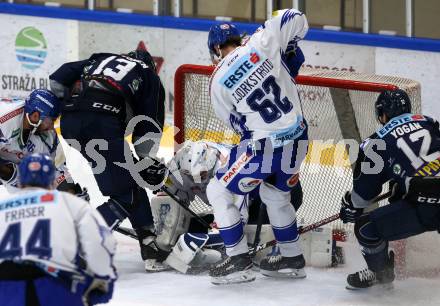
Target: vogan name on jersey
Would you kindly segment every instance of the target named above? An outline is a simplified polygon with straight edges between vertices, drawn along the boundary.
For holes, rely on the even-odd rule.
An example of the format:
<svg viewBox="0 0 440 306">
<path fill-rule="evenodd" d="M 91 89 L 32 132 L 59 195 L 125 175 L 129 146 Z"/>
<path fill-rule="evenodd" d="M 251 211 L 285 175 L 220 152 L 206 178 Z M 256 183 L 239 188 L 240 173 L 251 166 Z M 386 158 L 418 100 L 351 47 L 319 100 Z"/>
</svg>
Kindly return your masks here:
<svg viewBox="0 0 440 306">
<path fill-rule="evenodd" d="M 377 132 L 378 136 L 381 138 L 385 137 L 386 135 L 392 131 L 397 127 L 402 125 L 407 124 L 413 121 L 426 121 L 426 118 L 422 115 L 403 114 L 403 115 L 396 117 L 392 119 L 381 129 Z M 392 135 L 395 137 L 397 136 L 397 132 L 396 135 Z"/>
</svg>

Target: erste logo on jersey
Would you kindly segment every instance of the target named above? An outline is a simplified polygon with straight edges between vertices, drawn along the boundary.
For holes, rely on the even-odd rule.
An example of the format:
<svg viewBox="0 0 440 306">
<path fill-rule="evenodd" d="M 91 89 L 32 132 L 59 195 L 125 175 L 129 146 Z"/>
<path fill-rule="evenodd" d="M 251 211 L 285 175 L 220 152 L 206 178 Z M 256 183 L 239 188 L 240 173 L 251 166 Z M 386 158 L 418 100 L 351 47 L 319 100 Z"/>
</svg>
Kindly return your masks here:
<svg viewBox="0 0 440 306">
<path fill-rule="evenodd" d="M 0 211 L 2 210 L 13 209 L 24 207 L 33 206 L 31 205 L 45 204 L 50 202 L 54 202 L 55 198 L 55 197 L 54 193 L 47 192 L 43 193 L 43 194 L 39 193 L 17 198 L 10 199 L 3 202 L 0 202 Z"/>
<path fill-rule="evenodd" d="M 413 115 L 409 114 L 405 114 L 403 115 L 402 115 L 392 119 L 377 132 L 378 136 L 382 138 L 385 136 L 395 128 L 404 124 L 409 123 L 413 121 L 426 121 L 426 118 L 422 115 L 417 114 Z"/>
<path fill-rule="evenodd" d="M 257 66 L 258 62 L 260 62 L 260 56 L 256 50 L 252 48 L 250 53 L 245 55 L 240 58 L 235 62 L 224 76 L 220 79 L 220 83 L 224 86 L 229 89 L 233 88 Z"/>
</svg>

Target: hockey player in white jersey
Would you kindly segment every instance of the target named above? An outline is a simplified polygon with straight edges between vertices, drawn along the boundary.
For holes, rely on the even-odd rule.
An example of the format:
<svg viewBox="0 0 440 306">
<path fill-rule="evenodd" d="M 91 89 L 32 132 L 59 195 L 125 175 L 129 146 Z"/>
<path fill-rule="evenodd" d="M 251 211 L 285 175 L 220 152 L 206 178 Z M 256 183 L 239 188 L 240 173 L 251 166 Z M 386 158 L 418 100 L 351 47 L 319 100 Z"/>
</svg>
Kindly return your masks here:
<svg viewBox="0 0 440 306">
<path fill-rule="evenodd" d="M 19 184 L 22 189 L 11 195 L 0 197 L 0 300 L 2 305 L 26 306 L 42 305 L 46 306 L 57 305 L 71 306 L 92 305 L 109 301 L 113 291 L 113 283 L 116 278 L 116 272 L 112 262 L 115 249 L 115 241 L 101 216 L 85 201 L 68 193 L 53 190 L 55 168 L 49 156 L 41 154 L 33 154 L 25 157 L 19 166 Z M 79 255 L 84 259 L 80 265 Z"/>
<path fill-rule="evenodd" d="M 238 210 L 232 203 L 233 194 L 246 194 L 260 185 L 260 197 L 267 207 L 267 212 L 276 238 L 280 247 L 281 255 L 266 258 L 261 262 L 260 271 L 267 276 L 300 278 L 305 276 L 304 268 L 305 262 L 299 245 L 295 211 L 290 203 L 290 190 L 298 181 L 300 165 L 306 154 L 308 142 L 307 125 L 302 115 L 298 93 L 289 62 L 298 62 L 304 59 L 297 44 L 307 33 L 308 25 L 305 15 L 297 10 L 291 9 L 276 12 L 274 17 L 267 22 L 241 46 L 239 33 L 235 26 L 229 23 L 218 24 L 211 28 L 208 39 L 208 44 L 211 54 L 221 60 L 218 64 L 210 80 L 210 94 L 213 107 L 217 116 L 242 136 L 240 144 L 232 149 L 228 162 L 216 172 L 216 178 L 212 179 L 207 188 L 208 199 L 214 210 L 215 218 L 226 247 L 228 258 L 216 265 L 210 272 L 213 284 L 220 284 L 252 281 L 256 278 L 251 270 L 252 265 Z"/>
<path fill-rule="evenodd" d="M 36 89 L 25 100 L 21 99 L 0 98 L 0 182 L 6 187 L 8 191 L 12 192 L 16 189 L 18 181 L 17 170 L 19 162 L 26 156 L 33 153 L 44 153 L 49 155 L 55 160 L 60 160 L 56 170 L 56 185 L 57 189 L 71 192 L 87 200 L 88 196 L 87 190 L 81 188 L 78 184 L 74 184 L 64 163 L 64 155 L 54 128 L 54 122 L 59 115 L 60 111 L 60 103 L 57 97 L 51 92 L 45 89 Z"/>
</svg>

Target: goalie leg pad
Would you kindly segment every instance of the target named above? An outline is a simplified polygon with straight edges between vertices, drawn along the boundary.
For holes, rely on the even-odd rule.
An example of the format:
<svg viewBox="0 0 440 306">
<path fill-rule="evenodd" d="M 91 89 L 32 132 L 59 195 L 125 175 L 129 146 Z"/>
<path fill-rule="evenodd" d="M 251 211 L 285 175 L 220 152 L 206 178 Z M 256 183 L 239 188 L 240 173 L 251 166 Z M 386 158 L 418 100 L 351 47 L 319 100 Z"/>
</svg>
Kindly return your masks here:
<svg viewBox="0 0 440 306">
<path fill-rule="evenodd" d="M 328 267 L 332 265 L 332 252 L 333 248 L 332 233 L 332 228 L 329 226 L 324 226 L 305 233 L 300 236 L 301 245 L 304 253 L 303 253 L 306 263 L 311 266 L 316 267 Z"/>
<path fill-rule="evenodd" d="M 170 250 L 175 244 L 180 235 L 187 232 L 191 219 L 188 213 L 177 203 L 170 197 L 161 195 L 151 198 L 151 207 L 153 215 L 155 227 L 155 231 L 157 236 L 156 242 L 163 250 Z"/>
<path fill-rule="evenodd" d="M 176 244 L 173 248 L 171 253 L 164 262 L 181 273 L 186 273 L 190 267 L 189 263 L 190 264 L 206 243 L 210 237 L 206 234 L 194 234 L 188 233 L 180 236 L 180 237 Z"/>
</svg>

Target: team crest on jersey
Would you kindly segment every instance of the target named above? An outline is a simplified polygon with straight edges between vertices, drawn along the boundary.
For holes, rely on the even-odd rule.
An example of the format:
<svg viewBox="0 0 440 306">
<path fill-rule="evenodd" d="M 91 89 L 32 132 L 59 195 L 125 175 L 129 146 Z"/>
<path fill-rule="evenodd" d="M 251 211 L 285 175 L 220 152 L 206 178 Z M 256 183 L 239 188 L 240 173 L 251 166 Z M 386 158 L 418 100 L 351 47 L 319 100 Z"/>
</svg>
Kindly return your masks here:
<svg viewBox="0 0 440 306">
<path fill-rule="evenodd" d="M 400 174 L 402 170 L 401 166 L 399 164 L 395 164 L 393 167 L 393 173 L 397 175 L 401 175 Z"/>
</svg>

